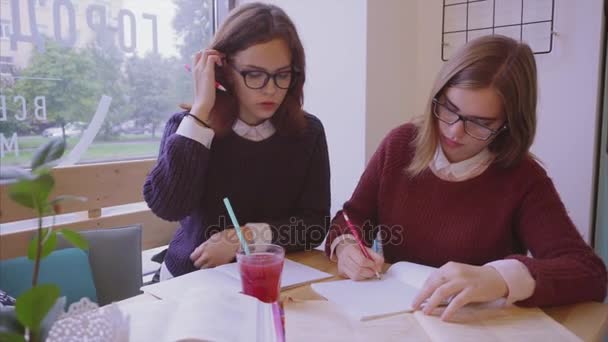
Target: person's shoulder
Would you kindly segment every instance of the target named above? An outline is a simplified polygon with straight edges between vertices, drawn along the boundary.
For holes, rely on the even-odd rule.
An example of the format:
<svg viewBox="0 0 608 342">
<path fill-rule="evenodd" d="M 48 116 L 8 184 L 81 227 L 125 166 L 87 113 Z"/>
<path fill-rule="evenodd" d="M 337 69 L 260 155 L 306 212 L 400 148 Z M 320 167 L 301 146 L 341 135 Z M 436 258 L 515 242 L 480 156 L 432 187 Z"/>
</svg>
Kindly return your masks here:
<svg viewBox="0 0 608 342">
<path fill-rule="evenodd" d="M 509 167 L 503 167 L 499 169 L 504 178 L 509 179 L 509 184 L 516 188 L 526 191 L 525 189 L 530 189 L 540 183 L 545 183 L 552 182 L 542 162 L 535 156 L 531 154 L 526 154 L 520 161 Z"/>
<path fill-rule="evenodd" d="M 313 134 L 318 134 L 324 132 L 324 128 L 322 123 L 320 119 L 314 115 L 310 113 L 306 112 L 304 112 L 304 117 L 306 121 L 306 127 L 309 132 Z"/>
<path fill-rule="evenodd" d="M 399 172 L 405 169 L 410 162 L 414 153 L 413 142 L 416 136 L 418 129 L 416 125 L 412 123 L 405 123 L 394 128 L 385 136 L 374 154 L 375 159 L 380 160 L 387 170 L 395 169 Z"/>
<path fill-rule="evenodd" d="M 385 138 L 386 143 L 405 143 L 409 144 L 414 140 L 417 134 L 418 130 L 417 126 L 413 123 L 408 123 L 410 122 L 398 126 L 390 131 Z"/>
<path fill-rule="evenodd" d="M 536 180 L 544 178 L 548 176 L 547 171 L 541 161 L 535 156 L 531 154 L 526 154 L 517 164 L 512 167 L 512 172 L 525 177 L 532 180 Z"/>
<path fill-rule="evenodd" d="M 381 144 L 380 147 L 387 155 L 399 156 L 401 158 L 413 153 L 413 142 L 418 132 L 418 127 L 413 123 L 405 123 L 394 128 L 386 135 Z"/>
<path fill-rule="evenodd" d="M 294 135 L 295 141 L 304 142 L 305 144 L 314 143 L 318 142 L 320 138 L 325 139 L 325 132 L 324 127 L 320 119 L 314 115 L 308 112 L 304 112 L 304 125 L 303 130 L 299 133 Z"/>
<path fill-rule="evenodd" d="M 494 168 L 498 170 L 499 179 L 498 177 L 499 184 L 503 184 L 504 191 L 513 194 L 517 199 L 517 203 L 524 203 L 524 198 L 532 194 L 538 199 L 540 195 L 546 198 L 560 199 L 560 196 L 555 186 L 554 182 L 545 166 L 540 159 L 529 152 L 518 162 L 510 167 L 504 167 Z"/>
</svg>

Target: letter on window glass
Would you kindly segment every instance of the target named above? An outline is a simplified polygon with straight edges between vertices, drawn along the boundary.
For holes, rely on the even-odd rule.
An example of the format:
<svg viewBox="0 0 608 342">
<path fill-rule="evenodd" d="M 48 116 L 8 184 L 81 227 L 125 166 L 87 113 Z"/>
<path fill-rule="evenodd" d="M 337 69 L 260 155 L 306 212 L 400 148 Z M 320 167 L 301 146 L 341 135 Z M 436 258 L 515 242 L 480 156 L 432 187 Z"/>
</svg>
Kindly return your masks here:
<svg viewBox="0 0 608 342">
<path fill-rule="evenodd" d="M 0 117 L 0 121 L 7 121 L 7 115 L 6 100 L 6 96 L 4 95 L 0 95 L 0 111 L 1 115 Z"/>
<path fill-rule="evenodd" d="M 34 44 L 39 52 L 44 52 L 44 41 L 38 30 L 35 10 L 36 0 L 28 0 L 28 12 L 31 35 L 26 35 L 22 33 L 21 28 L 21 21 L 20 23 L 21 13 L 20 0 L 11 0 L 12 29 L 12 33 L 10 36 L 10 44 L 13 51 L 17 50 L 17 42 L 28 42 Z"/>
<path fill-rule="evenodd" d="M 26 106 L 26 102 L 24 97 L 19 95 L 20 96 L 16 96 L 13 98 L 13 102 L 16 103 L 19 101 L 21 101 L 21 105 L 22 109 L 21 111 L 21 115 L 17 114 L 15 116 L 16 119 L 20 121 L 22 121 L 26 119 L 27 115 Z"/>
<path fill-rule="evenodd" d="M 119 30 L 118 34 L 119 42 L 121 49 L 126 52 L 134 52 L 136 48 L 136 21 L 135 16 L 132 11 L 125 9 L 121 9 L 118 14 L 118 22 Z M 125 42 L 125 18 L 127 17 L 129 18 L 130 38 L 130 44 L 128 47 Z"/>
<path fill-rule="evenodd" d="M 14 133 L 9 141 L 7 141 L 4 135 L 5 134 L 0 133 L 0 158 L 4 158 L 5 153 L 12 152 L 10 151 L 14 152 L 15 156 L 19 157 L 19 151 L 18 138 L 17 133 Z"/>
<path fill-rule="evenodd" d="M 158 38 L 157 25 L 157 19 L 156 15 L 149 14 L 147 13 L 143 13 L 142 16 L 144 19 L 148 19 L 151 20 L 152 26 L 152 33 L 153 51 L 154 53 L 158 53 L 158 43 L 157 36 Z"/>
<path fill-rule="evenodd" d="M 74 8 L 71 2 L 67 0 L 55 0 L 53 4 L 53 14 L 54 30 L 55 40 L 65 47 L 73 47 L 76 41 L 75 18 L 75 13 Z M 68 33 L 66 39 L 63 38 L 62 33 L 62 14 L 61 7 L 64 7 L 67 12 L 68 18 Z"/>
<path fill-rule="evenodd" d="M 47 117 L 46 104 L 46 97 L 44 96 L 36 96 L 34 101 L 35 111 L 34 109 L 34 114 L 37 120 L 44 121 L 46 121 Z"/>
</svg>

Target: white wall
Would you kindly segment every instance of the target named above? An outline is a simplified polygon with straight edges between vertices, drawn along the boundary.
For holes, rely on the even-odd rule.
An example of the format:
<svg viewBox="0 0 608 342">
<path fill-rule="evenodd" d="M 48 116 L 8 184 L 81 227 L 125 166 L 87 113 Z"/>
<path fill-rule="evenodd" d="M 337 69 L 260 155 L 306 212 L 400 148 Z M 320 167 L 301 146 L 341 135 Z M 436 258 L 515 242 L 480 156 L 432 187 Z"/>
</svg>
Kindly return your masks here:
<svg viewBox="0 0 608 342">
<path fill-rule="evenodd" d="M 272 0 L 266 2 L 275 4 L 283 8 L 295 23 L 304 46 L 307 60 L 307 78 L 305 86 L 305 109 L 320 118 L 325 128 L 329 147 L 331 174 L 332 214 L 341 208 L 343 203 L 349 198 L 356 185 L 365 165 L 365 140 L 366 76 L 366 0 Z M 247 0 L 239 3 L 253 2 Z"/>
<path fill-rule="evenodd" d="M 366 115 L 366 161 L 370 159 L 381 141 L 391 129 L 407 121 L 413 114 L 410 104 L 416 100 L 416 69 L 411 66 L 416 65 L 416 58 L 415 47 L 418 39 L 416 23 L 416 1 L 390 0 L 377 1 L 371 0 L 367 2 L 367 92 Z"/>
<path fill-rule="evenodd" d="M 537 134 L 532 150 L 543 162 L 575 224 L 588 243 L 591 237 L 593 197 L 596 191 L 593 177 L 596 169 L 595 151 L 599 114 L 599 93 L 603 0 L 574 1 L 570 0 L 555 0 L 554 30 L 558 33 L 553 42 L 553 51 L 549 54 L 536 55 L 539 77 L 539 102 Z M 417 61 L 415 65 L 417 90 L 412 112 L 419 112 L 423 109 L 436 73 L 442 65 L 440 57 L 441 41 L 442 0 L 417 0 L 418 39 L 416 43 Z"/>
<path fill-rule="evenodd" d="M 417 0 L 417 21 L 416 25 L 417 29 L 417 33 L 420 37 L 415 47 L 417 59 L 415 66 L 416 72 L 416 82 L 417 84 L 415 101 L 409 105 L 413 106 L 412 110 L 417 115 L 423 112 L 429 97 L 432 86 L 436 76 L 443 63 L 441 59 L 442 9 L 443 4 L 442 0 Z"/>
<path fill-rule="evenodd" d="M 593 200 L 596 190 L 593 179 L 597 166 L 595 151 L 599 121 L 599 89 L 601 69 L 601 36 L 603 9 L 603 0 L 572 1 L 568 0 L 556 0 L 555 16 L 555 30 L 559 35 L 554 38 L 554 48 L 552 54 L 538 55 L 537 60 L 539 71 L 540 104 L 537 137 L 532 149 L 545 164 L 573 220 L 588 242 L 591 237 L 591 229 L 594 219 L 592 212 Z"/>
</svg>

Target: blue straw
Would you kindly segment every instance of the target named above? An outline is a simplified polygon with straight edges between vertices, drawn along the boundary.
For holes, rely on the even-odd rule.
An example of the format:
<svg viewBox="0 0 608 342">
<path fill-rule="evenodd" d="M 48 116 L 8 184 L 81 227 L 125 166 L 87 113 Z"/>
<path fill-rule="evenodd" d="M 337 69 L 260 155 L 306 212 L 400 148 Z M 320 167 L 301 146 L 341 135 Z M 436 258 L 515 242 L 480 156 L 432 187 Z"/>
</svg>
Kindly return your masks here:
<svg viewBox="0 0 608 342">
<path fill-rule="evenodd" d="M 376 237 L 373 242 L 372 249 L 375 252 L 381 255 L 383 254 L 383 249 L 382 245 L 381 236 L 380 232 L 378 232 Z"/>
<path fill-rule="evenodd" d="M 246 256 L 250 254 L 250 251 L 248 246 L 242 234 L 242 232 L 231 205 L 229 199 L 224 197 L 223 201 L 230 217 L 233 224 L 238 237 L 240 241 L 242 247 L 245 252 Z"/>
</svg>

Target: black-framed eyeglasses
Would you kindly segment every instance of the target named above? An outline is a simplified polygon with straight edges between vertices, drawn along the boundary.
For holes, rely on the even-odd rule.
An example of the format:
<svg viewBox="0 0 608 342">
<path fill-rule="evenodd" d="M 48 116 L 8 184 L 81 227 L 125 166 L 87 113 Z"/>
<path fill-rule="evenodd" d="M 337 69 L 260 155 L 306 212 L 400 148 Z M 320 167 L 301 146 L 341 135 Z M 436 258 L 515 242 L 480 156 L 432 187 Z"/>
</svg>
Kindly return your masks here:
<svg viewBox="0 0 608 342">
<path fill-rule="evenodd" d="M 252 69 L 254 70 L 241 70 L 229 63 L 230 66 L 242 76 L 246 86 L 251 89 L 260 89 L 265 88 L 271 78 L 272 78 L 277 88 L 282 89 L 288 89 L 292 87 L 298 73 L 292 69 L 288 69 L 272 73 L 262 70 Z"/>
<path fill-rule="evenodd" d="M 436 98 L 431 101 L 433 102 L 432 111 L 435 117 L 439 120 L 449 125 L 452 125 L 459 121 L 463 122 L 465 133 L 478 140 L 485 141 L 498 134 L 507 128 L 506 121 L 499 129 L 493 129 L 479 122 L 475 119 L 456 113 L 447 107 L 446 104 L 442 103 Z"/>
</svg>

